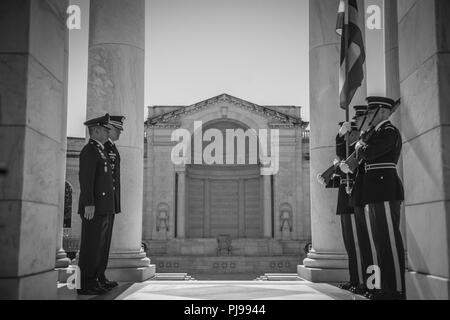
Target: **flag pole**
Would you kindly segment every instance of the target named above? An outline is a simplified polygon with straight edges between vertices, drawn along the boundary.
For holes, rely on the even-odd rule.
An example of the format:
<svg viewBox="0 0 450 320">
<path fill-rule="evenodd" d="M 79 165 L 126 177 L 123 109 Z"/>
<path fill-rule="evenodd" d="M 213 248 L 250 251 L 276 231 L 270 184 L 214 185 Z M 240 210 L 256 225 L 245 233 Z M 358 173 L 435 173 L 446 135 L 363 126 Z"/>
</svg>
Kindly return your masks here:
<svg viewBox="0 0 450 320">
<path fill-rule="evenodd" d="M 347 75 L 349 71 L 348 68 L 348 48 L 349 42 L 348 44 L 349 32 L 349 1 L 345 0 L 344 29 L 343 31 L 345 56 L 346 57 L 345 66 L 345 71 Z M 346 96 L 345 103 L 346 120 L 347 124 L 350 120 L 350 114 L 349 107 L 350 102 L 348 100 L 348 96 Z M 347 132 L 345 137 L 346 143 L 346 159 L 349 157 L 350 145 L 349 141 L 350 137 L 350 132 Z M 348 172 L 346 175 L 347 180 L 346 189 L 347 194 L 351 195 L 350 184 L 350 176 Z"/>
<path fill-rule="evenodd" d="M 339 107 L 345 110 L 345 122 L 350 124 L 350 105 L 352 100 L 364 77 L 363 65 L 365 61 L 365 54 L 364 43 L 361 29 L 359 27 L 360 24 L 357 0 L 339 0 L 338 19 L 336 30 L 341 37 L 341 47 L 340 51 L 341 55 L 339 75 Z M 346 152 L 346 158 L 349 159 L 350 147 L 350 131 L 345 133 Z M 350 177 L 350 172 L 346 174 L 347 179 L 346 188 L 347 193 L 351 194 Z M 350 24 L 353 25 L 351 30 Z"/>
<path fill-rule="evenodd" d="M 350 140 L 349 142 L 350 136 L 350 132 L 347 132 L 346 135 L 346 159 L 348 159 L 350 152 Z M 347 194 L 351 195 L 350 180 L 350 176 L 348 172 L 347 174 L 347 183 L 346 190 Z M 346 111 L 346 122 L 350 122 L 349 106 L 347 106 Z"/>
</svg>

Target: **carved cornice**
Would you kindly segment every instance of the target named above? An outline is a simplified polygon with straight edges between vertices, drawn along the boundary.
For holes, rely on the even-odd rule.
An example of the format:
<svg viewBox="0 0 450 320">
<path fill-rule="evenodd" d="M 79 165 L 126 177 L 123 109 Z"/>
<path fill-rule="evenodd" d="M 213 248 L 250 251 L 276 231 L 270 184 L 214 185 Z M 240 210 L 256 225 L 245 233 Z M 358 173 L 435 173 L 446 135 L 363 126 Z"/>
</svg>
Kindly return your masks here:
<svg viewBox="0 0 450 320">
<path fill-rule="evenodd" d="M 165 128 L 173 128 L 173 124 L 178 122 L 181 117 L 193 114 L 201 111 L 213 105 L 224 102 L 228 103 L 240 108 L 259 115 L 263 117 L 271 119 L 274 122 L 270 124 L 271 127 L 284 128 L 306 127 L 309 124 L 305 122 L 300 118 L 283 113 L 267 107 L 257 105 L 241 99 L 231 96 L 227 94 L 223 94 L 187 107 L 181 107 L 173 111 L 169 112 L 150 118 L 146 121 L 146 125 L 150 127 Z"/>
<path fill-rule="evenodd" d="M 299 125 L 290 123 L 269 123 L 269 128 L 272 129 L 292 129 L 298 127 L 299 127 Z"/>
<path fill-rule="evenodd" d="M 149 124 L 147 120 L 146 125 L 151 128 L 166 129 L 178 129 L 181 127 L 181 123 L 179 122 L 158 122 L 154 124 Z"/>
</svg>

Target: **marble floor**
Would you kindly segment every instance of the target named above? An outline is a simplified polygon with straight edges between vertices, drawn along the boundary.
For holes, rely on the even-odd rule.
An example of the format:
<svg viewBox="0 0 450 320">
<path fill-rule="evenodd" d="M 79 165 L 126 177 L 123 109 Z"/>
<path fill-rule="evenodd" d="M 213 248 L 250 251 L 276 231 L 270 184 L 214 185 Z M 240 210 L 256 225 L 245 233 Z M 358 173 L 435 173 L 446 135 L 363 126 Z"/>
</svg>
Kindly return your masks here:
<svg viewBox="0 0 450 320">
<path fill-rule="evenodd" d="M 69 290 L 63 286 L 59 289 L 59 298 L 63 300 L 70 299 L 79 299 L 124 300 L 364 300 L 365 298 L 349 293 L 329 284 L 319 284 L 306 281 L 224 281 L 212 280 L 210 281 L 149 281 L 141 283 L 131 284 L 122 284 L 117 288 L 106 295 L 95 297 L 78 297 L 73 290 Z"/>
</svg>

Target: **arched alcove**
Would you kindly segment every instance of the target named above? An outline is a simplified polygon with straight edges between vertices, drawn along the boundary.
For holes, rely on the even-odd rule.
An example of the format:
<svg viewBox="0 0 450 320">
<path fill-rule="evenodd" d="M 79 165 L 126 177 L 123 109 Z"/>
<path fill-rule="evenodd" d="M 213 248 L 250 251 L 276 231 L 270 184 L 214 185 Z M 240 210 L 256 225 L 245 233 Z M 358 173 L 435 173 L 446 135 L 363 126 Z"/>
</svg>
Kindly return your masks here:
<svg viewBox="0 0 450 320">
<path fill-rule="evenodd" d="M 186 194 L 186 234 L 188 238 L 216 238 L 221 235 L 228 235 L 233 238 L 258 238 L 263 236 L 263 217 L 261 200 L 261 186 L 260 167 L 258 159 L 258 139 L 256 132 L 252 132 L 246 125 L 239 121 L 227 119 L 218 119 L 206 123 L 202 128 L 202 136 L 209 131 L 215 133 L 216 137 L 221 136 L 222 143 L 213 139 L 209 142 L 203 141 L 201 153 L 214 141 L 223 147 L 223 161 L 211 165 L 206 163 L 204 157 L 202 164 L 192 164 L 186 166 L 187 187 Z M 234 157 L 233 165 L 226 161 L 228 144 L 232 140 L 227 141 L 227 130 L 240 131 L 242 137 L 248 134 L 244 140 L 234 139 Z M 252 152 L 256 152 L 255 161 L 250 161 Z M 195 148 L 192 148 L 192 160 L 195 160 Z M 215 152 L 222 152 L 215 149 L 211 155 L 216 156 Z M 243 143 L 243 147 L 238 147 L 238 143 Z M 239 157 L 246 161 L 238 162 Z M 244 149 L 245 156 L 241 155 Z M 196 141 L 191 141 L 193 146 Z"/>
</svg>

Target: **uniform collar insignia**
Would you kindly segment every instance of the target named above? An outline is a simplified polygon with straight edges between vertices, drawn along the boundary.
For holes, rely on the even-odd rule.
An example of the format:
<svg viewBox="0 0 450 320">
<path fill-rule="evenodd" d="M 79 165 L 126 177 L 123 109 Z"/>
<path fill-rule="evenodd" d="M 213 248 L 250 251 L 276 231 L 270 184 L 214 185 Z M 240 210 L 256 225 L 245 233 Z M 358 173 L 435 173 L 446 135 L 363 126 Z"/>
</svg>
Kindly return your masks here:
<svg viewBox="0 0 450 320">
<path fill-rule="evenodd" d="M 97 145 L 98 146 L 103 150 L 104 150 L 104 145 L 102 143 L 95 139 L 91 138 L 91 141 L 95 142 Z"/>
</svg>

